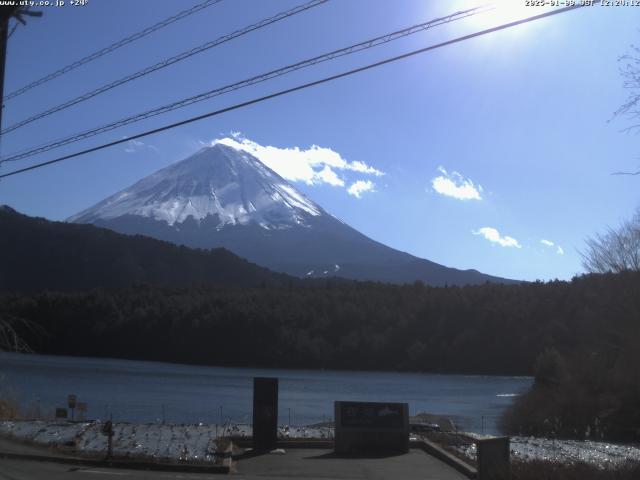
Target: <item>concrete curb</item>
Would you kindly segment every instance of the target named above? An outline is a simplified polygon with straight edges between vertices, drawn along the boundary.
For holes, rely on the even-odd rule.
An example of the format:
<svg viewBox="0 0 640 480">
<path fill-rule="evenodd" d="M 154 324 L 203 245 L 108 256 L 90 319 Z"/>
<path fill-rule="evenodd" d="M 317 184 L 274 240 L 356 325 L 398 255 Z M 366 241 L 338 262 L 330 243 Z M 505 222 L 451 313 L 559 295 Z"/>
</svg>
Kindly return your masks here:
<svg viewBox="0 0 640 480">
<path fill-rule="evenodd" d="M 88 459 L 76 457 L 60 457 L 44 455 L 23 454 L 4 452 L 0 452 L 0 458 L 14 460 L 39 461 L 98 468 L 115 468 L 137 470 L 166 471 L 173 472 L 203 473 L 224 474 L 230 473 L 231 463 L 231 456 L 226 454 L 222 465 L 169 464 L 124 460 L 106 460 Z"/>
<path fill-rule="evenodd" d="M 334 447 L 334 441 L 329 439 L 288 439 L 284 440 L 278 440 L 275 448 L 309 448 L 328 449 Z M 253 441 L 251 438 L 237 439 L 232 438 L 231 440 L 233 443 L 241 448 L 253 448 Z"/>
<path fill-rule="evenodd" d="M 288 440 L 281 440 L 277 442 L 277 448 L 316 448 L 321 449 L 334 448 L 334 440 L 314 439 L 290 439 Z"/>
<path fill-rule="evenodd" d="M 278 440 L 275 449 L 331 449 L 335 446 L 333 440 L 321 439 L 289 439 L 287 440 Z M 233 444 L 240 449 L 242 449 L 242 453 L 236 453 L 232 455 L 232 458 L 235 462 L 262 455 L 269 452 L 253 450 L 253 441 L 249 438 L 245 438 L 243 439 L 234 439 Z"/>
<path fill-rule="evenodd" d="M 471 479 L 477 479 L 477 469 L 459 459 L 459 458 L 448 452 L 433 442 L 427 439 L 422 439 L 420 440 L 410 440 L 410 448 L 419 448 L 436 458 L 452 467 L 464 475 Z"/>
</svg>

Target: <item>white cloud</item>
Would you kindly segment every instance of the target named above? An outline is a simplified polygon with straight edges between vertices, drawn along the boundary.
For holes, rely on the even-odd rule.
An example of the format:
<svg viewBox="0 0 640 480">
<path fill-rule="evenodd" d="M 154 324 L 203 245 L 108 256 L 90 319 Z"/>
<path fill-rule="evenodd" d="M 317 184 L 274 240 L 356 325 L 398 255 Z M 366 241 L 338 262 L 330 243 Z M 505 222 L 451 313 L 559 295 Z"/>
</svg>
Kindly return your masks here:
<svg viewBox="0 0 640 480">
<path fill-rule="evenodd" d="M 520 249 L 522 247 L 516 239 L 507 235 L 501 236 L 498 230 L 494 228 L 490 227 L 483 227 L 476 231 L 471 231 L 475 235 L 481 235 L 487 240 L 493 243 L 496 243 L 503 247 L 514 247 Z"/>
<path fill-rule="evenodd" d="M 333 186 L 339 186 L 343 187 L 345 184 L 344 180 L 338 177 L 336 173 L 327 165 L 320 171 L 316 173 L 316 176 L 324 182 L 329 184 Z"/>
<path fill-rule="evenodd" d="M 349 164 L 349 169 L 361 173 L 370 174 L 378 177 L 384 175 L 384 173 L 372 167 L 367 165 L 363 162 L 359 161 L 354 161 Z"/>
<path fill-rule="evenodd" d="M 555 246 L 556 248 L 556 253 L 559 255 L 564 255 L 564 251 L 563 248 L 551 241 L 549 240 L 543 239 L 539 242 L 546 246 L 550 248 Z"/>
<path fill-rule="evenodd" d="M 475 185 L 471 180 L 464 177 L 458 172 L 454 171 L 449 173 L 441 166 L 437 169 L 443 174 L 432 179 L 432 188 L 439 194 L 461 200 L 482 200 L 481 193 L 484 191 L 480 185 Z"/>
<path fill-rule="evenodd" d="M 385 173 L 361 161 L 347 161 L 337 152 L 331 149 L 314 145 L 307 149 L 302 149 L 298 147 L 282 148 L 271 146 L 264 146 L 241 136 L 240 132 L 232 132 L 230 137 L 215 139 L 212 144 L 223 144 L 250 153 L 287 180 L 295 182 L 303 182 L 309 185 L 317 185 L 326 184 L 338 187 L 345 187 L 347 181 L 343 177 L 345 173 L 352 172 L 379 177 Z M 373 190 L 373 182 L 370 186 L 367 190 Z M 350 188 L 359 182 L 355 182 Z"/>
<path fill-rule="evenodd" d="M 145 144 L 144 142 L 138 140 L 132 139 L 127 142 L 124 151 L 127 153 L 134 153 L 141 150 L 141 149 L 148 148 L 158 153 L 158 148 L 153 145 L 149 144 Z"/>
<path fill-rule="evenodd" d="M 347 192 L 357 198 L 361 198 L 362 193 L 367 192 L 372 192 L 376 190 L 374 190 L 375 184 L 369 180 L 364 181 L 362 180 L 357 180 L 348 188 Z"/>
<path fill-rule="evenodd" d="M 144 143 L 140 141 L 134 140 L 129 140 L 126 145 L 125 150 L 126 153 L 133 153 L 137 151 L 144 146 Z"/>
</svg>

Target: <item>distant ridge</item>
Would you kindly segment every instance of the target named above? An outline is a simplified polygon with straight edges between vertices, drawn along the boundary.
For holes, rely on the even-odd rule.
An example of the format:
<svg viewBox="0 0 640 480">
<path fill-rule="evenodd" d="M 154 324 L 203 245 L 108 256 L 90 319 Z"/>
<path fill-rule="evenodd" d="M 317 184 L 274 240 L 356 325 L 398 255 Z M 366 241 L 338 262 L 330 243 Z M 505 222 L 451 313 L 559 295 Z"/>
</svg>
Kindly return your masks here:
<svg viewBox="0 0 640 480">
<path fill-rule="evenodd" d="M 190 249 L 143 236 L 128 236 L 90 225 L 77 225 L 26 216 L 9 207 L 3 204 L 0 208 L 0 291 L 83 290 L 100 287 L 120 288 L 139 283 L 178 287 L 196 284 L 230 288 L 290 285 L 300 281 L 286 275 L 271 272 L 267 269 L 251 263 L 222 248 L 206 251 Z"/>
</svg>

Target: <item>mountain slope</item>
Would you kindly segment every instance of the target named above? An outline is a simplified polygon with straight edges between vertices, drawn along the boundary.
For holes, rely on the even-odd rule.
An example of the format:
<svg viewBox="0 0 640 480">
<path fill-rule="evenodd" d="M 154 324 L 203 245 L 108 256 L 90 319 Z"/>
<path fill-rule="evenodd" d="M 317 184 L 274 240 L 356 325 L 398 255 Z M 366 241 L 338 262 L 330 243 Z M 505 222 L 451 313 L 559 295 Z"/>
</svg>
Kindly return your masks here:
<svg viewBox="0 0 640 480">
<path fill-rule="evenodd" d="M 194 284 L 229 287 L 283 286 L 298 282 L 295 278 L 271 272 L 265 268 L 250 263 L 223 249 L 204 251 L 193 250 L 142 236 L 128 236 L 89 225 L 76 225 L 25 216 L 6 206 L 0 206 L 0 275 L 0 291 L 79 290 L 101 287 L 124 287 L 137 283 L 145 283 L 168 286 L 188 286 Z"/>
<path fill-rule="evenodd" d="M 184 161 L 176 163 L 141 180 L 129 188 L 117 193 L 94 206 L 69 218 L 69 222 L 92 223 L 101 220 L 109 220 L 126 215 L 152 219 L 163 222 L 173 228 L 191 218 L 198 221 L 213 217 L 217 219 L 216 229 L 220 230 L 226 226 L 258 224 L 263 229 L 274 229 L 303 224 L 305 216 L 317 216 L 325 214 L 321 208 L 298 192 L 282 178 L 251 155 L 223 145 L 217 145 L 210 148 L 204 148 Z"/>
<path fill-rule="evenodd" d="M 431 285 L 455 285 L 511 281 L 468 270 L 453 269 L 395 250 L 369 238 L 335 218 L 298 191 L 285 180 L 248 153 L 220 144 L 201 150 L 187 159 L 160 170 L 71 218 L 71 222 L 90 223 L 128 234 L 141 234 L 191 247 L 202 248 L 224 247 L 242 257 L 271 269 L 297 276 L 340 276 L 344 278 L 402 283 L 420 280 Z"/>
</svg>

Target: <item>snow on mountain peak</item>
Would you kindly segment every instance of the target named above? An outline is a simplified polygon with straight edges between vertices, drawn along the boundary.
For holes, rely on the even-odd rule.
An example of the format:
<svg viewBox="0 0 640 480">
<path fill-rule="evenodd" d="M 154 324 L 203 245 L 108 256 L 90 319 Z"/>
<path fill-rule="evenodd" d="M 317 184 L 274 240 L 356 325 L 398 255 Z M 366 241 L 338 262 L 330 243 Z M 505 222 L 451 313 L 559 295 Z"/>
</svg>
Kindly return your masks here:
<svg viewBox="0 0 640 480">
<path fill-rule="evenodd" d="M 276 229 L 285 228 L 294 224 L 305 225 L 305 216 L 318 216 L 325 213 L 319 206 L 299 192 L 285 180 L 249 153 L 223 144 L 216 144 L 210 147 L 205 147 L 186 159 L 158 171 L 67 220 L 72 222 L 89 223 L 99 220 L 107 220 L 126 215 L 133 215 L 151 218 L 173 225 L 182 223 L 190 217 L 198 221 L 210 216 L 218 216 L 218 230 L 227 225 L 243 225 L 255 223 L 266 229 Z"/>
</svg>

